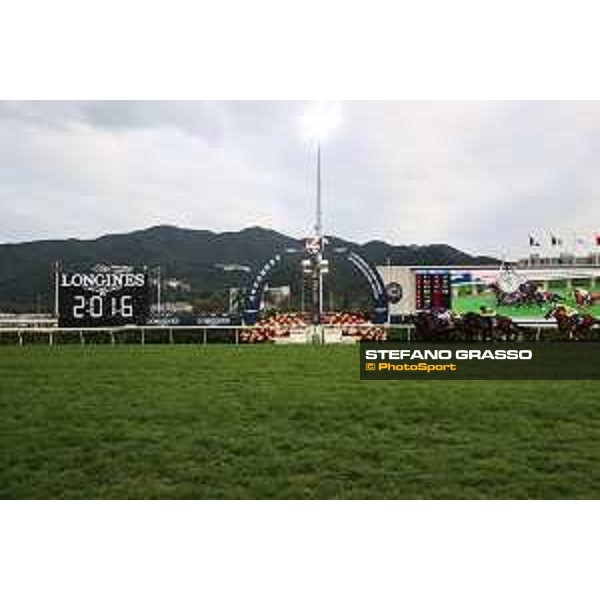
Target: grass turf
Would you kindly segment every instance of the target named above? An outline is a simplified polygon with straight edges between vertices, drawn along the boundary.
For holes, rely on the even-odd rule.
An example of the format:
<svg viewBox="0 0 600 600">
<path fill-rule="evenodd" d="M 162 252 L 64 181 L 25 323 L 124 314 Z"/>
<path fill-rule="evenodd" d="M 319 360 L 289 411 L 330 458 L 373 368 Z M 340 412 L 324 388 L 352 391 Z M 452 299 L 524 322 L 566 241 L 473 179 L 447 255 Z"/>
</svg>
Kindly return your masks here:
<svg viewBox="0 0 600 600">
<path fill-rule="evenodd" d="M 600 492 L 600 382 L 363 382 L 358 379 L 358 349 L 350 347 L 121 346 L 0 348 L 0 498 L 599 498 Z"/>
</svg>

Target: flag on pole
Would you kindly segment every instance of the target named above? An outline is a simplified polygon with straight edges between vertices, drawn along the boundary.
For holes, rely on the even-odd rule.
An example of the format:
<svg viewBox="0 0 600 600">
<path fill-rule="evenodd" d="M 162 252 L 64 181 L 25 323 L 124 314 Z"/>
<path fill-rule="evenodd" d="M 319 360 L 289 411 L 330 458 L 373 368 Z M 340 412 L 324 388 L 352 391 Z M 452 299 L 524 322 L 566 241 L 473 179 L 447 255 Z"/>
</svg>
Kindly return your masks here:
<svg viewBox="0 0 600 600">
<path fill-rule="evenodd" d="M 585 251 L 587 248 L 587 244 L 585 239 L 581 237 L 576 237 L 575 242 L 575 247 L 576 251 Z"/>
</svg>

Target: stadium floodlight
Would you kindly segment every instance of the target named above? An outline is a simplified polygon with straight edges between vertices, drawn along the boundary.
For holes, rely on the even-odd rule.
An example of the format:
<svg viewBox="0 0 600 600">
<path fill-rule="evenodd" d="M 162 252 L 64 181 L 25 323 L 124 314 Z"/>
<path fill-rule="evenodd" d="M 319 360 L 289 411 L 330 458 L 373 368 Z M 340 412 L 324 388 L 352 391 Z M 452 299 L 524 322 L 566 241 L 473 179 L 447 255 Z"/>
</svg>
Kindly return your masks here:
<svg viewBox="0 0 600 600">
<path fill-rule="evenodd" d="M 302 126 L 302 134 L 309 139 L 317 143 L 321 142 L 329 136 L 341 123 L 341 103 L 336 101 L 321 101 L 315 103 L 307 113 L 303 116 L 301 124 Z"/>
</svg>

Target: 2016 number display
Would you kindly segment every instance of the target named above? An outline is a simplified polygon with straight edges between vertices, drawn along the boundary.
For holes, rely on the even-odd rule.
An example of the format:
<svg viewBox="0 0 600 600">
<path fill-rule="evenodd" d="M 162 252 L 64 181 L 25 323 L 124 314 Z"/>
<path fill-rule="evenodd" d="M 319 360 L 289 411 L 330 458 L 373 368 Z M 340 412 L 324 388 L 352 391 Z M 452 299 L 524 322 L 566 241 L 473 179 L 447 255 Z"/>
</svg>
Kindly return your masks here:
<svg viewBox="0 0 600 600">
<path fill-rule="evenodd" d="M 132 318 L 134 313 L 133 306 L 133 299 L 131 295 L 125 295 L 118 297 L 113 296 L 108 298 L 98 295 L 90 296 L 74 295 L 73 314 L 73 318 L 78 319 L 84 319 L 88 316 L 95 319 L 100 319 L 106 316 L 114 318 L 122 317 L 127 318 Z"/>
<path fill-rule="evenodd" d="M 137 325 L 146 324 L 149 316 L 149 284 L 146 272 L 127 267 L 101 267 L 86 273 L 57 273 L 57 287 L 59 295 L 59 326 L 64 327 L 83 327 Z"/>
</svg>

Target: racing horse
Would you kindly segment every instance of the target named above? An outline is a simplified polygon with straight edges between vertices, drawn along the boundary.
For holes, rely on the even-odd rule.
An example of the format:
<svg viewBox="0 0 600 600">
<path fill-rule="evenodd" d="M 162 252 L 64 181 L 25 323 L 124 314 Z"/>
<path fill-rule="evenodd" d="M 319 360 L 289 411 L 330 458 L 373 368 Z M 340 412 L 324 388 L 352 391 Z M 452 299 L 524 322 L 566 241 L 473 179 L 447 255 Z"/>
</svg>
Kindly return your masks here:
<svg viewBox="0 0 600 600">
<path fill-rule="evenodd" d="M 517 324 L 510 318 L 506 316 L 499 315 L 491 318 L 493 319 L 492 330 L 492 340 L 514 341 L 518 341 L 521 331 L 521 330 Z"/>
<path fill-rule="evenodd" d="M 462 339 L 469 342 L 485 340 L 488 332 L 487 324 L 482 316 L 472 311 L 464 314 L 461 321 L 461 327 Z M 490 333 L 490 340 L 491 338 L 491 329 L 489 329 Z"/>
<path fill-rule="evenodd" d="M 518 289 L 510 292 L 507 292 L 501 289 L 497 283 L 493 283 L 489 285 L 496 298 L 497 306 L 521 306 L 534 303 L 540 304 L 543 300 L 537 291 L 532 291 L 529 287 L 527 283 L 521 284 Z"/>
<path fill-rule="evenodd" d="M 562 300 L 556 293 L 539 290 L 534 282 L 530 281 L 525 281 L 519 285 L 515 291 L 509 292 L 503 291 L 498 283 L 493 283 L 489 286 L 495 296 L 498 305 L 513 306 L 524 306 L 536 304 L 539 307 L 548 302 Z"/>
<path fill-rule="evenodd" d="M 546 313 L 545 319 L 554 318 L 557 323 L 559 334 L 563 339 L 581 340 L 589 338 L 593 326 L 598 323 L 597 319 L 588 314 L 568 314 L 566 307 L 562 306 L 555 306 Z"/>
<path fill-rule="evenodd" d="M 539 292 L 541 293 L 545 303 L 553 303 L 562 302 L 565 300 L 562 296 L 555 292 L 547 290 L 546 290 Z"/>
<path fill-rule="evenodd" d="M 521 330 L 513 320 L 508 317 L 500 315 L 483 315 L 473 312 L 469 312 L 463 316 L 461 326 L 464 341 L 514 341 L 518 340 Z"/>
<path fill-rule="evenodd" d="M 590 292 L 586 290 L 580 288 L 576 288 L 573 292 L 573 297 L 577 306 L 580 307 L 589 306 L 593 306 L 595 303 L 600 302 L 600 293 L 596 292 Z"/>
<path fill-rule="evenodd" d="M 447 341 L 459 339 L 460 329 L 457 317 L 448 311 L 422 311 L 413 316 L 411 320 L 415 326 L 415 339 L 419 341 Z"/>
</svg>

